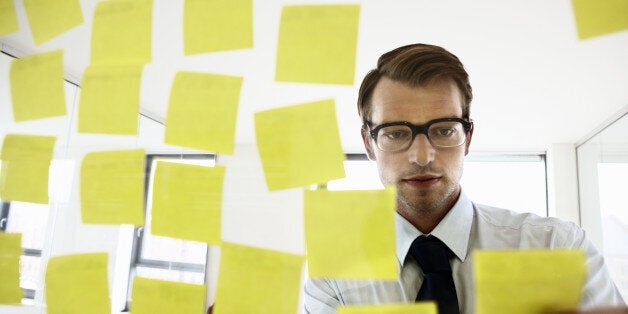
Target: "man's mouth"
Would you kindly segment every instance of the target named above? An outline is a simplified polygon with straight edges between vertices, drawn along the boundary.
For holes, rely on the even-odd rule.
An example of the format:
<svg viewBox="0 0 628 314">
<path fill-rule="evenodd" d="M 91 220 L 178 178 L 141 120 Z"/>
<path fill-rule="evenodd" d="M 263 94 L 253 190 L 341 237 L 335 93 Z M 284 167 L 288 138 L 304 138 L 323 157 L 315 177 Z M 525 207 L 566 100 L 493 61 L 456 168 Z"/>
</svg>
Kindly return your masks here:
<svg viewBox="0 0 628 314">
<path fill-rule="evenodd" d="M 439 182 L 441 178 L 440 176 L 428 174 L 429 175 L 420 175 L 407 178 L 403 179 L 402 182 L 411 186 L 418 189 L 428 189 L 430 188 Z"/>
</svg>

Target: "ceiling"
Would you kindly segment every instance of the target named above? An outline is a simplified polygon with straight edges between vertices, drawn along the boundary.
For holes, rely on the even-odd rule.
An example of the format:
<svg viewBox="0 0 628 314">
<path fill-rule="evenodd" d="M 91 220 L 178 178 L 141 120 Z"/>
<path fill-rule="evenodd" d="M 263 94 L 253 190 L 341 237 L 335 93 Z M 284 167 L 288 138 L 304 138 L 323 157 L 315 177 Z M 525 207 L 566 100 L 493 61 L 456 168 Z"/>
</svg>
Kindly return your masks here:
<svg viewBox="0 0 628 314">
<path fill-rule="evenodd" d="M 457 55 L 464 63 L 470 75 L 474 93 L 471 114 L 477 125 L 472 146 L 473 151 L 536 152 L 546 151 L 553 143 L 576 143 L 611 117 L 628 107 L 628 30 L 584 40 L 578 40 L 571 0 L 478 0 L 474 1 L 372 0 L 350 1 L 361 5 L 355 79 L 353 86 L 274 82 L 275 60 L 280 15 L 283 4 L 344 4 L 348 2 L 324 0 L 315 1 L 283 0 L 254 1 L 254 48 L 189 56 L 183 56 L 182 39 L 182 0 L 154 0 L 152 44 L 152 62 L 145 67 L 141 91 L 141 113 L 164 122 L 171 83 L 177 70 L 187 70 L 244 76 L 240 101 L 236 140 L 238 144 L 254 143 L 253 113 L 264 109 L 331 98 L 335 99 L 341 139 L 346 152 L 362 152 L 359 130 L 360 124 L 355 107 L 358 86 L 364 74 L 373 67 L 380 54 L 401 45 L 418 42 L 441 45 Z M 1 49 L 17 56 L 60 49 L 64 49 L 65 75 L 68 80 L 79 83 L 83 72 L 90 62 L 90 42 L 92 18 L 97 0 L 80 0 L 85 23 L 38 46 L 33 41 L 21 0 L 17 0 L 17 6 L 20 31 L 0 38 Z"/>
</svg>

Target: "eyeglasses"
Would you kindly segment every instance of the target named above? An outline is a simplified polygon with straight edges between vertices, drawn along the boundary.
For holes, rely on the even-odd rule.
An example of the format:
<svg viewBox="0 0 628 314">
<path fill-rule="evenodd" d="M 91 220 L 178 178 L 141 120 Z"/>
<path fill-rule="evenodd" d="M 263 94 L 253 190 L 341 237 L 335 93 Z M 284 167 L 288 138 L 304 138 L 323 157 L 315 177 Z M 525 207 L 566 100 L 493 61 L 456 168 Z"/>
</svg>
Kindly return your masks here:
<svg viewBox="0 0 628 314">
<path fill-rule="evenodd" d="M 417 125 L 404 121 L 386 123 L 376 126 L 369 131 L 370 135 L 380 150 L 390 152 L 396 152 L 404 150 L 410 147 L 415 138 L 419 134 L 425 134 L 432 146 L 439 148 L 447 148 L 460 146 L 466 141 L 468 132 L 472 129 L 474 123 L 460 118 L 442 118 L 432 120 L 422 125 Z M 367 123 L 370 127 L 372 123 L 368 120 Z"/>
</svg>

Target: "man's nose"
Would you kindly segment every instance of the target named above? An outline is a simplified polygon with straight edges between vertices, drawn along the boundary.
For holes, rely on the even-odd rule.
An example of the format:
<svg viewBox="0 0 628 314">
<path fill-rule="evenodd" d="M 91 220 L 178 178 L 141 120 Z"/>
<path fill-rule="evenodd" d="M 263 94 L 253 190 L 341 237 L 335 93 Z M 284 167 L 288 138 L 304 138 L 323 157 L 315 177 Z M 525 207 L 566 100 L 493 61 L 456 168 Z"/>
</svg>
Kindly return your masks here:
<svg viewBox="0 0 628 314">
<path fill-rule="evenodd" d="M 421 166 L 426 166 L 431 163 L 434 159 L 435 153 L 436 151 L 429 140 L 426 135 L 422 134 L 418 134 L 413 141 L 408 149 L 409 160 L 411 163 L 415 163 Z"/>
</svg>

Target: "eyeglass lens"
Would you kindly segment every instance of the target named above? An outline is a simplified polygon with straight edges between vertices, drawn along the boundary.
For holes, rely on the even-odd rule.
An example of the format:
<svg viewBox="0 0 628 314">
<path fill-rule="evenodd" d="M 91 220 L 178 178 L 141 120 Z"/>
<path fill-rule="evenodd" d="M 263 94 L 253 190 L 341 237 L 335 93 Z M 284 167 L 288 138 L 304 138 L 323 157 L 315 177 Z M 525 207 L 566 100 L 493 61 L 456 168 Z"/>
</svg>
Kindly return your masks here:
<svg viewBox="0 0 628 314">
<path fill-rule="evenodd" d="M 466 134 L 464 130 L 463 124 L 457 121 L 445 121 L 435 123 L 430 126 L 427 131 L 427 136 L 433 146 L 438 147 L 455 147 L 463 144 L 466 139 Z M 410 145 L 414 138 L 412 129 L 406 125 L 393 125 L 381 128 L 377 134 L 377 144 L 380 149 L 386 151 L 397 151 L 405 149 Z"/>
</svg>

